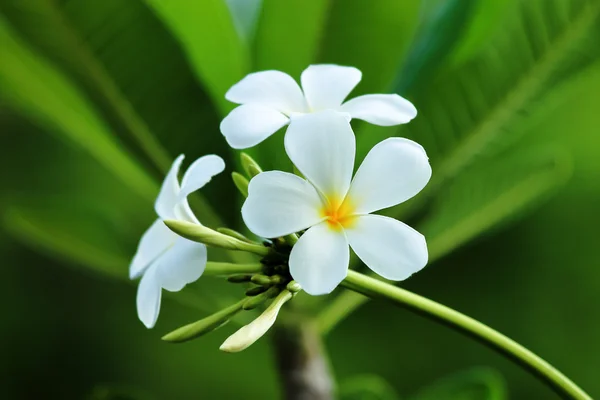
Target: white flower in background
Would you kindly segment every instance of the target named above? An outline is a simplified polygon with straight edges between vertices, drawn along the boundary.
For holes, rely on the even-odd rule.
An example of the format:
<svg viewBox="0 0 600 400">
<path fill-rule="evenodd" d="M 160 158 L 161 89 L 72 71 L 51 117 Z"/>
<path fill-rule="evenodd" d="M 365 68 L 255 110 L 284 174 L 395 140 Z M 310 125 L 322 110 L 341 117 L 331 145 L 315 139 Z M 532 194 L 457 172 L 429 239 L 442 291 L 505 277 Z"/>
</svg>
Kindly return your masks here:
<svg viewBox="0 0 600 400">
<path fill-rule="evenodd" d="M 289 128 L 284 140 L 287 154 L 306 180 L 293 174 L 277 171 L 263 172 L 252 179 L 249 185 L 249 195 L 242 208 L 242 216 L 248 228 L 261 237 L 274 238 L 307 229 L 292 249 L 289 261 L 290 274 L 307 292 L 314 295 L 329 293 L 346 277 L 349 261 L 349 245 L 368 267 L 385 278 L 396 281 L 405 279 L 425 266 L 428 259 L 425 237 L 399 220 L 370 213 L 405 202 L 422 190 L 431 177 L 431 170 L 425 150 L 415 142 L 401 138 L 389 138 L 373 147 L 352 179 L 355 155 L 355 138 L 348 121 L 339 112 L 325 111 L 296 120 Z"/>
<path fill-rule="evenodd" d="M 213 176 L 223 171 L 225 166 L 224 161 L 216 155 L 208 155 L 200 158 L 191 164 L 184 176 L 180 187 L 177 175 L 184 157 L 180 155 L 174 162 L 163 183 L 155 205 L 155 210 L 159 217 L 144 234 L 141 239 L 136 253 L 130 266 L 130 280 L 142 276 L 137 293 L 137 310 L 139 318 L 147 328 L 153 328 L 159 315 L 162 288 L 172 292 L 180 291 L 186 284 L 196 281 L 203 274 L 207 261 L 207 253 L 206 246 L 183 238 L 174 233 L 165 226 L 163 220 L 180 220 L 200 224 L 190 208 L 186 196 L 207 184 Z"/>
<path fill-rule="evenodd" d="M 330 109 L 343 113 L 348 119 L 357 118 L 380 126 L 389 126 L 406 123 L 413 119 L 417 114 L 415 107 L 407 100 L 396 94 L 373 94 L 360 96 L 344 102 L 348 95 L 361 80 L 362 72 L 353 67 L 325 64 L 309 66 L 301 75 L 302 89 L 292 77 L 282 72 L 273 70 L 251 73 L 230 88 L 225 96 L 227 100 L 241 105 L 233 110 L 222 122 L 220 128 L 231 147 L 238 149 L 248 148 L 258 144 L 284 126 L 295 121 L 298 116 Z"/>
</svg>

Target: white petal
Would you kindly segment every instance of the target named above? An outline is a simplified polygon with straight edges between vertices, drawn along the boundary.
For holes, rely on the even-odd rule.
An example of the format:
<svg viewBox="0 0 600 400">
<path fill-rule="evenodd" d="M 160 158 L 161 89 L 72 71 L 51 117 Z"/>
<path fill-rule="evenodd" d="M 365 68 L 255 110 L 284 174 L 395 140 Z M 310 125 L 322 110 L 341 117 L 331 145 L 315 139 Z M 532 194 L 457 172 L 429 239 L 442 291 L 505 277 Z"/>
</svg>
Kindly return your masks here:
<svg viewBox="0 0 600 400">
<path fill-rule="evenodd" d="M 250 73 L 239 82 L 231 87 L 225 96 L 227 100 L 239 104 L 251 104 L 262 105 L 282 112 L 288 114 L 292 112 L 306 112 L 306 107 L 304 97 L 300 88 L 294 79 L 283 72 L 272 70 Z"/>
<path fill-rule="evenodd" d="M 349 113 L 354 118 L 364 120 L 370 123 L 382 126 L 390 126 L 407 123 L 417 116 L 417 111 L 413 104 L 409 101 L 396 94 L 371 94 L 357 97 L 350 100 L 342 105 L 341 110 Z"/>
<path fill-rule="evenodd" d="M 182 200 L 191 193 L 203 187 L 210 181 L 212 177 L 222 172 L 225 168 L 225 163 L 223 159 L 216 155 L 207 155 L 197 159 L 197 160 L 192 163 L 184 175 L 181 184 L 181 189 L 179 195 L 178 200 Z"/>
<path fill-rule="evenodd" d="M 367 155 L 358 170 L 352 182 L 348 195 L 348 199 L 355 208 L 355 213 L 364 214 L 399 204 L 414 196 L 424 188 L 431 176 L 431 170 L 425 150 L 418 144 L 410 140 L 402 138 L 389 138 L 375 145 Z"/>
<path fill-rule="evenodd" d="M 349 263 L 349 252 L 348 243 L 342 229 L 333 229 L 328 222 L 322 222 L 306 231 L 292 248 L 289 261 L 290 274 L 302 287 L 308 293 L 312 295 L 320 295 L 332 292 L 346 276 Z"/>
<path fill-rule="evenodd" d="M 256 104 L 246 104 L 238 107 L 231 111 L 223 120 L 220 125 L 221 132 L 225 137 L 229 145 L 235 149 L 245 149 L 256 145 L 261 142 L 281 128 L 289 122 L 289 118 L 275 109 Z"/>
<path fill-rule="evenodd" d="M 315 188 L 307 181 L 293 174 L 277 171 L 267 171 L 259 174 L 250 181 L 247 198 L 242 207 L 242 216 L 247 227 L 256 235 L 268 238 L 278 237 L 305 229 L 321 221 L 320 209 L 322 208 L 322 202 Z"/>
<path fill-rule="evenodd" d="M 177 219 L 198 224 L 200 223 L 191 209 L 187 200 L 188 195 L 206 185 L 211 179 L 215 175 L 223 171 L 225 167 L 224 161 L 219 157 L 215 155 L 208 155 L 198 159 L 190 165 L 183 178 L 181 188 L 177 197 L 174 209 L 174 217 Z"/>
<path fill-rule="evenodd" d="M 185 285 L 196 281 L 201 276 L 205 269 L 207 261 L 207 250 L 205 245 L 191 241 L 181 237 L 178 237 L 175 243 L 156 263 L 156 278 L 159 284 L 164 289 L 173 292 L 181 291 Z"/>
<path fill-rule="evenodd" d="M 328 109 L 337 109 L 348 95 L 361 80 L 362 74 L 357 68 L 330 64 L 323 64 L 321 65 L 312 65 L 302 72 L 301 79 L 302 87 L 309 106 L 312 112 Z"/>
<path fill-rule="evenodd" d="M 348 121 L 342 113 L 329 110 L 321 112 L 310 114 L 293 118 L 285 136 L 285 149 L 290 159 L 302 174 L 322 192 L 325 196 L 334 201 L 342 201 L 349 187 L 354 166 L 355 150 L 355 137 Z"/>
<path fill-rule="evenodd" d="M 345 230 L 349 242 L 352 249 L 365 264 L 376 273 L 387 279 L 398 281 L 403 280 L 420 270 L 427 264 L 428 258 L 427 246 L 424 236 L 407 225 L 394 219 L 378 215 L 365 215 L 359 217 L 350 227 Z"/>
<path fill-rule="evenodd" d="M 143 235 L 139 243 L 137 251 L 130 265 L 130 269 L 129 273 L 130 279 L 136 279 L 146 268 L 175 243 L 175 241 L 178 236 L 169 229 L 165 225 L 161 219 L 157 219 Z"/>
<path fill-rule="evenodd" d="M 154 265 L 151 265 L 143 276 L 141 280 L 138 288 L 136 300 L 138 316 L 141 322 L 148 328 L 153 328 L 157 320 L 160 309 L 162 290 L 156 278 Z"/>
<path fill-rule="evenodd" d="M 180 188 L 178 178 L 178 173 L 182 162 L 185 156 L 182 153 L 174 162 L 170 170 L 164 180 L 160 191 L 155 203 L 155 210 L 161 219 L 173 219 L 178 217 L 175 214 L 175 208 L 177 204 Z"/>
</svg>

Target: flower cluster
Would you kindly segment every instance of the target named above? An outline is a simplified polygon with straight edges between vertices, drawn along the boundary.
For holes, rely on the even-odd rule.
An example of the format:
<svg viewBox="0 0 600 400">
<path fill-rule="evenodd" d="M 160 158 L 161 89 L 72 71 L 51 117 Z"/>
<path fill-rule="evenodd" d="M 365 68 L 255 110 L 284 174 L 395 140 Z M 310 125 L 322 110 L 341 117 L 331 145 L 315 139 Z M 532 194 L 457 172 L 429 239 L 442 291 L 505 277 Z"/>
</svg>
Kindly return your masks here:
<svg viewBox="0 0 600 400">
<path fill-rule="evenodd" d="M 246 300 L 196 323 L 188 325 L 166 336 L 166 340 L 177 341 L 186 340 L 217 328 L 241 310 L 256 308 L 263 302 L 273 301 L 263 314 L 228 339 L 221 348 L 226 351 L 238 351 L 247 347 L 266 332 L 274 322 L 281 306 L 301 290 L 313 295 L 330 294 L 346 277 L 350 260 L 350 249 L 372 270 L 384 278 L 400 282 L 426 266 L 428 256 L 425 238 L 412 228 L 397 220 L 373 213 L 406 201 L 421 191 L 432 175 L 425 149 L 413 141 L 395 137 L 384 140 L 372 148 L 354 174 L 356 141 L 350 122 L 357 119 L 384 126 L 406 123 L 416 116 L 416 110 L 410 102 L 397 95 L 372 94 L 344 101 L 361 79 L 361 73 L 357 68 L 332 65 L 312 65 L 301 74 L 301 87 L 287 74 L 277 71 L 267 71 L 252 73 L 233 86 L 225 95 L 228 100 L 240 104 L 221 122 L 221 131 L 231 148 L 242 149 L 256 145 L 286 125 L 285 151 L 298 173 L 275 171 L 262 172 L 256 164 L 246 168 L 250 181 L 234 172 L 235 183 L 247 197 L 242 208 L 242 217 L 249 230 L 264 240 L 263 244 L 256 243 L 231 230 L 214 231 L 201 225 L 187 203 L 187 195 L 201 188 L 225 168 L 223 160 L 214 154 L 200 158 L 189 167 L 180 186 L 177 177 L 183 156 L 176 159 L 164 182 L 155 206 L 158 218 L 143 236 L 130 268 L 131 279 L 142 276 L 138 290 L 137 305 L 139 318 L 149 328 L 153 327 L 158 316 L 162 289 L 177 292 L 215 266 L 207 263 L 207 245 L 252 252 L 263 257 L 257 266 L 220 267 L 220 274 L 231 275 L 235 272 L 248 272 L 229 277 L 232 282 L 252 282 L 259 285 L 248 290 Z M 253 161 L 246 156 L 246 163 Z"/>
</svg>

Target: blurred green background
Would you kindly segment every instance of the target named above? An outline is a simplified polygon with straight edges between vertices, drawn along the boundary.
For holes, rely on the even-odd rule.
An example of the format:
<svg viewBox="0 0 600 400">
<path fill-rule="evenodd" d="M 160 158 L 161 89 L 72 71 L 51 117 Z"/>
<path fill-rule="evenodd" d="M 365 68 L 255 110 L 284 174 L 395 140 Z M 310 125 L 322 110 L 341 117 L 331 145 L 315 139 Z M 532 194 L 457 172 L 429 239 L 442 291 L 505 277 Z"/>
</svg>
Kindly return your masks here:
<svg viewBox="0 0 600 400">
<path fill-rule="evenodd" d="M 279 398 L 279 385 L 268 340 L 262 340 L 241 354 L 223 354 L 217 347 L 236 327 L 229 326 L 196 341 L 176 346 L 160 342 L 160 335 L 198 318 L 241 294 L 219 281 L 205 278 L 165 300 L 156 329 L 146 330 L 136 317 L 134 283 L 127 280 L 128 265 L 141 234 L 154 219 L 152 205 L 164 172 L 176 155 L 186 153 L 188 163 L 203 154 L 216 152 L 228 160 L 228 169 L 201 192 L 217 212 L 199 206 L 196 213 L 208 226 L 242 227 L 238 211 L 241 201 L 228 176 L 237 164 L 237 154 L 228 148 L 218 129 L 219 120 L 234 106 L 224 100 L 224 91 L 250 71 L 279 68 L 296 78 L 311 63 L 354 65 L 363 71 L 363 80 L 352 94 L 397 92 L 414 102 L 420 115 L 407 126 L 384 128 L 354 122 L 360 160 L 375 143 L 391 135 L 411 137 L 427 149 L 435 174 L 427 190 L 405 205 L 388 211 L 427 235 L 432 263 L 402 286 L 466 313 L 494 327 L 541 355 L 594 396 L 600 396 L 600 263 L 598 254 L 600 217 L 600 0 L 413 1 L 379 0 L 0 0 L 0 249 L 2 272 L 0 350 L 1 398 L 12 399 L 150 399 Z M 550 399 L 556 396 L 522 369 L 477 343 L 446 328 L 383 303 L 369 302 L 341 322 L 324 338 L 342 399 L 476 400 L 481 399 Z M 251 151 L 265 169 L 289 168 L 279 133 Z M 320 302 L 320 308 L 329 306 L 341 288 Z"/>
</svg>

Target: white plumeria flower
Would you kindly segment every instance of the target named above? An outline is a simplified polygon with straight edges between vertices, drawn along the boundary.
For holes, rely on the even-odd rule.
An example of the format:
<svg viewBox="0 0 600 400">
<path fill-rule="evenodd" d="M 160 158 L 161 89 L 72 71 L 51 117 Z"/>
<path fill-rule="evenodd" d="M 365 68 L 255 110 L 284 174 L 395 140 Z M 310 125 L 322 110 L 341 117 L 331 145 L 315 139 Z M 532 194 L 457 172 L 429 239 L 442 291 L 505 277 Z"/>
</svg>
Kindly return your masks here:
<svg viewBox="0 0 600 400">
<path fill-rule="evenodd" d="M 425 237 L 399 220 L 370 213 L 405 202 L 424 188 L 431 176 L 431 170 L 425 150 L 415 142 L 401 138 L 389 138 L 373 147 L 352 179 L 355 155 L 355 138 L 348 121 L 340 113 L 325 111 L 298 119 L 288 130 L 284 141 L 287 154 L 306 180 L 293 174 L 277 171 L 263 172 L 252 179 L 249 185 L 249 195 L 242 208 L 243 219 L 250 230 L 259 236 L 273 238 L 308 229 L 293 247 L 290 255 L 289 266 L 291 275 L 310 295 L 329 294 L 346 276 L 349 263 L 349 245 L 368 267 L 385 278 L 397 281 L 405 279 L 425 266 L 428 259 Z"/>
<path fill-rule="evenodd" d="M 330 109 L 343 113 L 349 120 L 353 118 L 364 120 L 376 125 L 389 126 L 406 123 L 413 119 L 417 114 L 416 108 L 407 100 L 396 94 L 373 94 L 360 96 L 344 102 L 348 95 L 361 80 L 362 73 L 357 68 L 327 64 L 309 66 L 301 75 L 302 89 L 291 76 L 279 71 L 271 70 L 251 73 L 230 88 L 225 96 L 227 100 L 241 105 L 233 110 L 221 123 L 220 128 L 230 146 L 237 149 L 242 149 L 255 146 L 284 126 L 291 123 L 289 118 Z"/>
<path fill-rule="evenodd" d="M 180 155 L 174 162 L 163 183 L 155 205 L 155 210 L 159 217 L 143 235 L 130 266 L 130 280 L 142 276 L 137 293 L 137 310 L 139 318 L 148 329 L 155 325 L 160 309 L 162 289 L 174 292 L 180 291 L 187 284 L 195 281 L 203 274 L 207 261 L 207 251 L 205 245 L 180 237 L 164 225 L 163 220 L 180 220 L 200 224 L 190 208 L 186 196 L 207 184 L 213 176 L 223 171 L 225 166 L 224 161 L 216 155 L 208 155 L 200 158 L 190 165 L 184 176 L 180 187 L 177 175 L 184 157 Z"/>
</svg>

